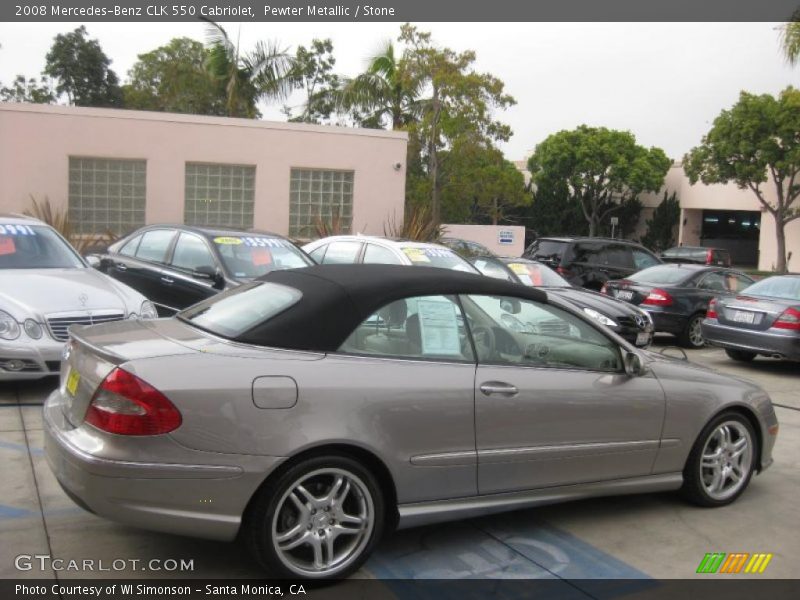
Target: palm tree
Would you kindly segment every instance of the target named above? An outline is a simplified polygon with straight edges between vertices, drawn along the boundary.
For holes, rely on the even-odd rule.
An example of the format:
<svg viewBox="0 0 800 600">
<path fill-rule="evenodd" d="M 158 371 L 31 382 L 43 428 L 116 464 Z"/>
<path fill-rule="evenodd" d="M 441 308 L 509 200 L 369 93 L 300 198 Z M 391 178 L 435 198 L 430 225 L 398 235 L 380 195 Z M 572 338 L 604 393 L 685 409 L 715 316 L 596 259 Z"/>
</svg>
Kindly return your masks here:
<svg viewBox="0 0 800 600">
<path fill-rule="evenodd" d="M 781 43 L 784 54 L 791 65 L 797 65 L 800 61 L 800 9 L 794 12 L 790 22 L 785 23 L 781 28 Z"/>
<path fill-rule="evenodd" d="M 423 87 L 419 81 L 410 80 L 403 70 L 395 55 L 394 44 L 390 41 L 386 41 L 376 54 L 368 59 L 366 71 L 353 79 L 345 80 L 338 98 L 339 109 L 344 112 L 355 110 L 365 115 L 361 120 L 363 125 L 379 127 L 388 119 L 392 129 L 402 129 L 420 115 L 421 109 L 419 95 Z"/>
<path fill-rule="evenodd" d="M 223 27 L 214 21 L 200 17 L 208 23 L 207 36 L 207 44 L 209 48 L 209 57 L 206 65 L 210 75 L 224 85 L 225 91 L 227 116 L 256 118 L 260 116 L 257 106 L 259 101 L 270 99 L 281 99 L 287 97 L 292 88 L 292 82 L 289 76 L 294 60 L 285 50 L 280 50 L 275 42 L 258 42 L 253 50 L 246 54 L 241 54 L 238 41 L 234 44 Z"/>
</svg>

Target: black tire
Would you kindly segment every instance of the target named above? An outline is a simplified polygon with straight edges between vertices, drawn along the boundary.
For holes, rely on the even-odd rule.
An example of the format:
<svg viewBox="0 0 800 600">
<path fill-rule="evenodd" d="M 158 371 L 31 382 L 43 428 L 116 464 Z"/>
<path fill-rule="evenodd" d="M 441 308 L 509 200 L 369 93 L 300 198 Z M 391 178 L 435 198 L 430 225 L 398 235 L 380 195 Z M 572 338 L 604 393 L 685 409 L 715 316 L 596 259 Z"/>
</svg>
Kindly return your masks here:
<svg viewBox="0 0 800 600">
<path fill-rule="evenodd" d="M 730 349 L 724 349 L 728 357 L 736 361 L 743 362 L 749 362 L 753 361 L 757 354 L 752 352 Z"/>
<path fill-rule="evenodd" d="M 710 421 L 701 432 L 693 446 L 684 469 L 683 477 L 684 481 L 681 492 L 686 499 L 695 504 L 705 507 L 716 507 L 728 505 L 737 499 L 747 487 L 758 464 L 760 453 L 757 436 L 749 420 L 738 412 L 723 412 Z M 701 469 L 701 463 L 703 452 L 712 435 L 724 424 L 734 424 L 748 433 L 751 452 L 748 468 L 741 479 L 737 489 L 725 497 L 715 497 L 707 490 Z"/>
<path fill-rule="evenodd" d="M 702 338 L 702 335 L 700 325 L 705 317 L 705 313 L 696 313 L 689 318 L 683 331 L 678 336 L 678 340 L 682 346 L 692 349 L 698 349 L 705 346 L 705 342 Z M 695 328 L 700 332 L 700 338 L 698 340 Z"/>
<path fill-rule="evenodd" d="M 273 577 L 321 581 L 345 578 L 359 569 L 371 553 L 382 535 L 385 519 L 385 506 L 379 483 L 373 474 L 353 458 L 343 455 L 314 456 L 294 464 L 272 480 L 267 482 L 257 493 L 249 507 L 242 526 L 242 537 L 255 560 Z M 279 520 L 284 518 L 290 501 L 288 494 L 303 478 L 319 472 L 329 470 L 343 471 L 352 477 L 354 488 L 358 494 L 357 500 L 365 500 L 368 493 L 372 509 L 371 530 L 363 535 L 347 559 L 334 568 L 321 572 L 304 572 L 300 566 L 290 567 L 291 558 L 283 559 L 273 543 L 273 525 L 277 525 Z M 316 521 L 313 526 L 309 524 L 308 537 L 324 537 L 324 529 L 319 529 L 320 536 L 315 536 L 317 526 Z M 295 517 L 296 523 L 289 523 L 288 528 L 299 527 L 298 531 L 306 535 L 300 522 L 301 517 L 298 513 Z M 321 518 L 324 523 L 329 513 L 327 508 L 309 519 Z M 291 550 L 290 553 L 303 552 L 306 544 L 301 544 L 298 550 Z M 347 546 L 349 535 L 333 539 L 344 539 Z M 358 484 L 363 487 L 363 499 Z M 275 515 L 280 507 L 281 514 Z M 327 550 L 321 550 L 323 557 Z M 326 529 L 329 536 L 331 527 Z M 328 477 L 324 474 L 316 477 Z M 313 560 L 310 553 L 308 560 Z M 314 485 L 313 478 L 310 485 Z"/>
</svg>

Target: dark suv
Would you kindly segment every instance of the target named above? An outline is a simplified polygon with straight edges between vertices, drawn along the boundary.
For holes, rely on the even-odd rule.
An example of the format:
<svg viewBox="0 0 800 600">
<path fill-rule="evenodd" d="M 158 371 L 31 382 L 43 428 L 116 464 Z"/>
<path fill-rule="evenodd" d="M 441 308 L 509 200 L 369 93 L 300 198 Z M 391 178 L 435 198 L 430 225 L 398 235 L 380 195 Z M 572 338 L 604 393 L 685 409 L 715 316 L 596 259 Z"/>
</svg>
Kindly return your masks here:
<svg viewBox="0 0 800 600">
<path fill-rule="evenodd" d="M 137 290 L 155 304 L 160 316 L 167 316 L 216 294 L 276 269 L 298 268 L 314 264 L 313 260 L 287 239 L 275 234 L 218 227 L 199 227 L 183 225 L 154 225 L 141 228 L 110 246 L 105 253 L 88 257 L 91 264 L 101 271 Z"/>
<path fill-rule="evenodd" d="M 544 263 L 554 269 L 572 284 L 599 291 L 607 280 L 624 278 L 638 271 L 662 262 L 657 256 L 639 244 L 623 240 L 603 238 L 577 237 L 540 237 L 525 250 L 524 257 Z"/>
</svg>

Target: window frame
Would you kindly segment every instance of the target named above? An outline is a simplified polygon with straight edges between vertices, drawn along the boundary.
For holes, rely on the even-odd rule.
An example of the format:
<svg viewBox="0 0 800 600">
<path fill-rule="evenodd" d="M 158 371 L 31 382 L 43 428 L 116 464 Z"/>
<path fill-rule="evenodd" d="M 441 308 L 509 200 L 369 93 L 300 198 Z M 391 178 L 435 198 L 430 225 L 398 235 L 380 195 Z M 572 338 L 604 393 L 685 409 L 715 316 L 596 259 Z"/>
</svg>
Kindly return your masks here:
<svg viewBox="0 0 800 600">
<path fill-rule="evenodd" d="M 334 208 L 338 209 L 338 217 L 343 234 L 348 234 L 352 231 L 355 201 L 356 173 L 355 169 L 340 169 L 305 166 L 289 166 L 289 237 L 313 237 L 314 217 L 333 218 Z M 317 208 L 317 213 L 313 214 L 313 208 Z"/>
<path fill-rule="evenodd" d="M 177 236 L 172 244 L 172 248 L 170 252 L 166 266 L 174 270 L 191 275 L 197 272 L 196 271 L 174 264 L 175 252 L 182 236 L 189 238 L 194 238 L 200 241 L 207 251 L 211 260 L 208 266 L 217 269 L 221 269 L 218 258 L 212 248 L 210 248 L 207 239 L 203 236 L 190 232 L 182 230 L 177 230 Z"/>
<path fill-rule="evenodd" d="M 200 161 L 184 161 L 184 193 L 183 222 L 188 225 L 204 226 L 225 228 L 236 227 L 251 230 L 254 226 L 255 202 L 256 198 L 257 168 L 255 164 L 213 162 Z M 212 219 L 201 220 L 196 217 L 202 213 L 198 209 L 199 198 L 196 193 L 202 188 L 209 192 L 214 191 L 218 194 L 206 202 L 215 202 L 219 210 L 205 213 L 206 217 L 212 213 L 241 217 L 240 222 L 216 222 Z M 242 169 L 241 180 L 242 184 L 240 188 L 233 185 L 234 169 Z M 241 199 L 233 199 L 234 191 L 241 192 Z M 241 203 L 241 210 L 234 211 L 233 207 L 236 202 Z M 201 177 L 207 182 L 201 187 L 197 182 Z M 215 168 L 219 169 L 219 174 L 214 174 L 210 170 Z M 212 186 L 211 180 L 215 176 L 218 182 Z M 226 186 L 222 183 L 226 177 L 230 183 Z M 192 186 L 188 185 L 190 177 L 194 177 Z M 252 186 L 247 185 L 252 175 Z M 193 194 L 190 200 L 190 188 Z M 224 195 L 230 196 L 227 200 Z M 205 168 L 203 172 L 198 171 Z"/>
<path fill-rule="evenodd" d="M 179 231 L 175 228 L 161 227 L 156 227 L 142 232 L 140 241 L 137 246 L 136 253 L 130 258 L 153 265 L 168 266 L 172 256 L 172 250 L 177 239 Z M 140 257 L 138 253 L 142 246 L 145 237 L 148 233 L 159 232 L 161 231 L 172 232 L 172 236 L 166 248 L 164 257 L 162 261 L 155 260 L 148 258 Z"/>
</svg>

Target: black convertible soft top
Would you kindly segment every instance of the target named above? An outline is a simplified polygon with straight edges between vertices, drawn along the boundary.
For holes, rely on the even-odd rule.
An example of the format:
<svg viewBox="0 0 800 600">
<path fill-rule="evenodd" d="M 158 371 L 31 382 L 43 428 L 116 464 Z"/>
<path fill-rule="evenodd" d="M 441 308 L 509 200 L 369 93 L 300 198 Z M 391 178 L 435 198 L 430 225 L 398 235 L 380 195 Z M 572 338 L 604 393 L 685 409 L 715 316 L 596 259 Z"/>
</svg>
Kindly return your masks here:
<svg viewBox="0 0 800 600">
<path fill-rule="evenodd" d="M 543 291 L 480 275 L 439 268 L 389 265 L 316 265 L 308 268 L 273 271 L 258 279 L 295 288 L 302 293 L 302 298 L 290 308 L 240 335 L 236 340 L 248 343 L 300 350 L 331 351 L 337 350 L 357 326 L 379 309 L 393 301 L 414 296 L 431 295 L 476 294 L 503 295 L 546 302 L 547 296 Z"/>
</svg>

